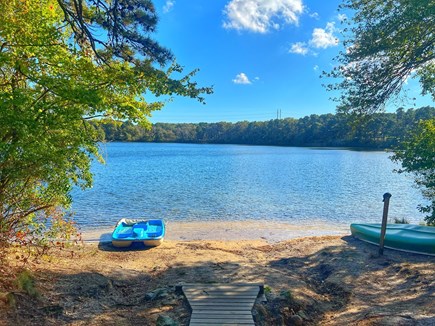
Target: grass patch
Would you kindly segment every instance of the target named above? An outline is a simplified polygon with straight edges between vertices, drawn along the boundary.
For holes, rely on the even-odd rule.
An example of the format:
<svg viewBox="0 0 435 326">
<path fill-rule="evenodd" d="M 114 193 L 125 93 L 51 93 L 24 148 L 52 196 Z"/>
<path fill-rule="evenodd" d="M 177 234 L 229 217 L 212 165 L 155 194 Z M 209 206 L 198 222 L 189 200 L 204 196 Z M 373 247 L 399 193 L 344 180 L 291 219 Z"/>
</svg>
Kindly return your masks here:
<svg viewBox="0 0 435 326">
<path fill-rule="evenodd" d="M 281 291 L 280 296 L 289 302 L 294 302 L 295 300 L 295 299 L 291 291 L 292 290 L 284 290 L 286 291 Z"/>
<path fill-rule="evenodd" d="M 273 289 L 269 286 L 264 286 L 264 293 L 267 294 L 271 294 L 272 290 Z"/>
<path fill-rule="evenodd" d="M 405 218 L 394 218 L 394 223 L 397 224 L 410 224 L 410 222 Z"/>
<path fill-rule="evenodd" d="M 17 287 L 18 288 L 26 293 L 31 296 L 36 298 L 40 297 L 40 292 L 36 289 L 35 284 L 35 279 L 31 273 L 27 270 L 23 270 L 22 272 L 18 274 L 15 283 Z"/>
</svg>

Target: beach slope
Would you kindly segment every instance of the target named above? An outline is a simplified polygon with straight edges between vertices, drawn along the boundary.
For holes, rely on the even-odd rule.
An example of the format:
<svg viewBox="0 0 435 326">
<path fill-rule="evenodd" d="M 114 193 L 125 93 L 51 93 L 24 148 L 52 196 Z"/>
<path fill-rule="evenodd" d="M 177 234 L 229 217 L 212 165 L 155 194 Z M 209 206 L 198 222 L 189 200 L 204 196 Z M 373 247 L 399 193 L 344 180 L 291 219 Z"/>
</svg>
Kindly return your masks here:
<svg viewBox="0 0 435 326">
<path fill-rule="evenodd" d="M 377 257 L 377 247 L 358 240 L 347 235 L 306 237 L 271 243 L 264 240 L 193 240 L 189 241 L 167 240 L 160 247 L 149 249 L 135 247 L 128 249 L 115 249 L 108 243 L 100 242 L 88 243 L 80 247 L 64 250 L 53 256 L 43 259 L 32 267 L 39 296 L 34 298 L 22 292 L 15 295 L 15 307 L 10 307 L 4 300 L 0 302 L 0 321 L 12 325 L 151 325 L 172 319 L 180 325 L 188 325 L 190 310 L 182 294 L 176 291 L 176 285 L 182 283 L 219 283 L 242 282 L 264 283 L 265 295 L 255 306 L 253 312 L 256 325 L 287 325 L 303 323 L 307 325 L 360 325 L 407 324 L 433 325 L 435 321 L 434 295 L 435 291 L 435 258 L 386 250 L 383 257 Z M 7 293 L 7 282 L 3 282 L 0 292 Z"/>
</svg>

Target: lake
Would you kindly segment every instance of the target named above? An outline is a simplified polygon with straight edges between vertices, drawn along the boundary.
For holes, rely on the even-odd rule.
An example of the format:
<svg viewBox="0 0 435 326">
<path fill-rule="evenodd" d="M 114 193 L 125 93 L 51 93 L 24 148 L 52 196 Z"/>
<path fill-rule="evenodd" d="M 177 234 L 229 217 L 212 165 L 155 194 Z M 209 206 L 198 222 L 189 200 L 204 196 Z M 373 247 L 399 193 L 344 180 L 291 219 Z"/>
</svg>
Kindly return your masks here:
<svg viewBox="0 0 435 326">
<path fill-rule="evenodd" d="M 85 191 L 74 189 L 72 209 L 75 213 L 75 219 L 82 229 L 112 226 L 122 217 L 139 217 L 162 218 L 173 221 L 261 221 L 288 222 L 301 225 L 315 223 L 346 224 L 353 222 L 380 222 L 383 208 L 382 197 L 386 191 L 392 194 L 389 217 L 405 218 L 418 224 L 424 216 L 416 210 L 416 206 L 423 201 L 420 192 L 412 187 L 412 179 L 392 172 L 397 166 L 390 161 L 387 153 L 383 152 L 336 149 L 224 145 L 133 143 L 110 143 L 101 145 L 106 164 L 94 163 L 92 169 L 94 176 L 94 187 Z"/>
</svg>

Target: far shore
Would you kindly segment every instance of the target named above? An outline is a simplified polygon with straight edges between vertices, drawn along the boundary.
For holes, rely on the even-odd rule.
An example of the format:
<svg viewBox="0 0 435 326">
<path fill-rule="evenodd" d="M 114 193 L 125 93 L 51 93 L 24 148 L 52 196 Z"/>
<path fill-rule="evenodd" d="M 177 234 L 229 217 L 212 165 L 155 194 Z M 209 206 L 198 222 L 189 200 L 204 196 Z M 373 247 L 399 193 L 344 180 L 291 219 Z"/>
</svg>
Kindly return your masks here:
<svg viewBox="0 0 435 326">
<path fill-rule="evenodd" d="M 166 221 L 166 233 L 165 240 L 182 241 L 211 240 L 225 241 L 234 240 L 264 240 L 269 243 L 276 243 L 282 241 L 298 238 L 317 236 L 340 235 L 344 236 L 350 234 L 349 225 L 328 223 L 321 221 L 313 221 L 310 223 L 296 223 L 272 221 L 248 221 L 190 221 L 186 222 L 176 221 Z M 84 229 L 82 232 L 82 239 L 86 242 L 106 242 L 111 241 L 111 235 L 113 228 L 104 227 L 102 228 Z"/>
</svg>

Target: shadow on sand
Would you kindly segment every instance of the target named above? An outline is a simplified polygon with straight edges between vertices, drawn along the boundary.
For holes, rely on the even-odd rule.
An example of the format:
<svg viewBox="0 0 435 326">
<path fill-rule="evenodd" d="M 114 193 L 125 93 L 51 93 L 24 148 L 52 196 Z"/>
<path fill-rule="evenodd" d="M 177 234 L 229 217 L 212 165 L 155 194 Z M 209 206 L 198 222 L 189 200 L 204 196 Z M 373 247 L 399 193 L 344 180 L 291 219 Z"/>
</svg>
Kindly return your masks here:
<svg viewBox="0 0 435 326">
<path fill-rule="evenodd" d="M 347 236 L 340 241 L 335 237 L 330 245 L 326 237 L 319 249 L 310 249 L 310 242 L 292 241 L 252 248 L 247 252 L 242 249 L 223 249 L 206 242 L 184 242 L 152 248 L 137 244 L 130 248 L 115 248 L 106 241 L 101 241 L 98 246 L 86 253 L 86 259 L 95 260 L 95 264 L 79 272 L 57 269 L 41 270 L 36 274 L 39 286 L 44 289 L 44 296 L 40 298 L 18 297 L 17 308 L 8 312 L 6 318 L 12 325 L 155 325 L 158 316 L 163 314 L 177 320 L 180 325 L 188 325 L 190 310 L 184 297 L 175 291 L 175 286 L 181 282 L 192 283 L 229 283 L 242 279 L 248 282 L 255 279 L 264 280 L 268 302 L 264 304 L 257 304 L 254 309 L 256 325 L 291 325 L 296 314 L 308 325 L 326 324 L 331 325 L 385 325 L 389 320 L 398 325 L 431 325 L 435 324 L 433 301 L 435 294 L 435 258 L 386 250 L 384 257 L 377 256 L 377 247 Z M 197 255 L 198 260 L 186 263 L 180 255 L 184 252 Z M 232 261 L 218 261 L 224 253 L 239 257 Z M 135 268 L 129 268 L 127 264 L 133 260 L 138 263 Z M 141 268 L 140 262 L 147 261 L 151 264 Z"/>
<path fill-rule="evenodd" d="M 100 237 L 98 245 L 98 249 L 102 251 L 115 252 L 119 252 L 140 251 L 144 251 L 149 250 L 156 247 L 145 246 L 143 242 L 133 242 L 130 246 L 123 248 L 125 247 L 117 247 L 113 246 L 111 240 L 112 234 L 110 233 L 105 233 L 100 236 Z"/>
</svg>

